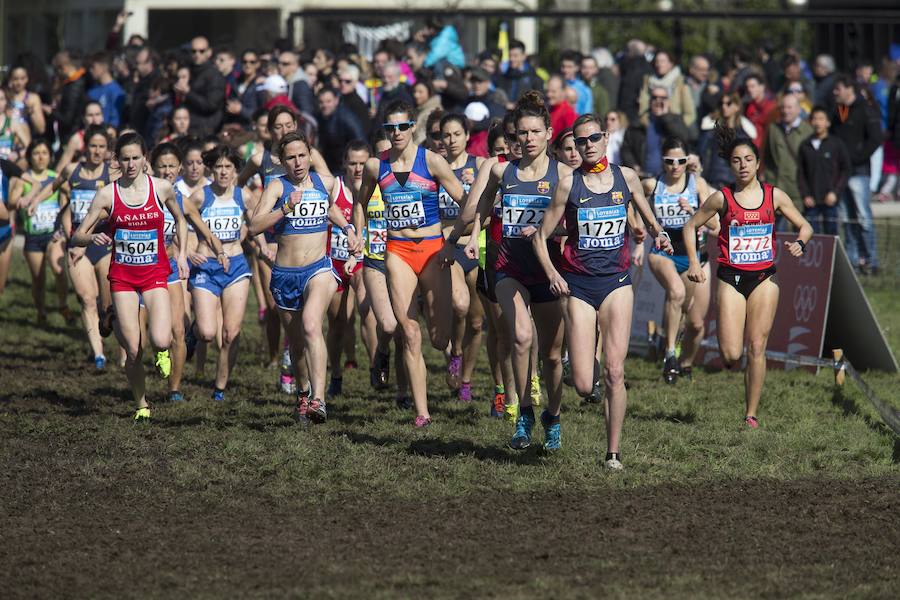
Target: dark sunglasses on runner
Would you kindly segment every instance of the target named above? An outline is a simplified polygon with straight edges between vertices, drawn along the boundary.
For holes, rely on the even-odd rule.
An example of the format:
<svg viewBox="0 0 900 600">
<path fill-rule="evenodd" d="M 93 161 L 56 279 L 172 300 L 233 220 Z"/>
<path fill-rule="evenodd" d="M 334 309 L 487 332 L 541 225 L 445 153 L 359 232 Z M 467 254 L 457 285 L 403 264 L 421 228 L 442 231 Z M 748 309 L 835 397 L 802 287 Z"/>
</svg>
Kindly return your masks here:
<svg viewBox="0 0 900 600">
<path fill-rule="evenodd" d="M 686 164 L 688 160 L 686 157 L 680 158 L 669 158 L 667 157 L 662 159 L 666 165 L 682 165 Z"/>
<path fill-rule="evenodd" d="M 406 121 L 408 122 L 394 123 L 383 123 L 382 126 L 385 131 L 389 133 L 393 131 L 397 131 L 404 132 L 410 129 L 415 123 L 415 121 Z"/>
<path fill-rule="evenodd" d="M 597 143 L 606 135 L 606 131 L 585 136 L 579 137 L 574 138 L 574 142 L 576 146 L 586 146 L 589 140 L 593 144 Z"/>
</svg>

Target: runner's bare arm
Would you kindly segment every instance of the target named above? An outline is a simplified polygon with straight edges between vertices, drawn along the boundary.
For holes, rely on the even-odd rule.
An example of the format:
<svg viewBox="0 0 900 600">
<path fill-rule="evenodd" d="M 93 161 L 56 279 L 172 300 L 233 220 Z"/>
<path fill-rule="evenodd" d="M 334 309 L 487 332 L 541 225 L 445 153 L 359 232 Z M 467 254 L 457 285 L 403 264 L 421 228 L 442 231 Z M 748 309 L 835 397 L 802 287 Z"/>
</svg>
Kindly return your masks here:
<svg viewBox="0 0 900 600">
<path fill-rule="evenodd" d="M 76 231 L 72 236 L 71 241 L 74 245 L 81 246 L 87 246 L 93 242 L 99 245 L 104 245 L 109 243 L 112 239 L 106 234 L 101 232 L 94 235 L 93 231 L 98 222 L 109 217 L 112 208 L 113 196 L 113 186 L 106 186 L 97 192 L 93 200 L 86 216 Z"/>
<path fill-rule="evenodd" d="M 280 211 L 273 211 L 274 206 L 284 190 L 280 179 L 275 179 L 265 189 L 254 211 L 253 216 L 249 224 L 250 233 L 255 236 L 265 231 L 284 218 L 285 214 L 284 210 Z M 284 205 L 288 208 L 288 212 L 294 207 L 289 199 Z"/>
<path fill-rule="evenodd" d="M 244 187 L 251 178 L 257 173 L 262 161 L 262 152 L 253 155 L 247 160 L 238 176 L 236 185 L 239 187 Z"/>
<path fill-rule="evenodd" d="M 682 231 L 685 247 L 685 251 L 689 260 L 688 278 L 692 281 L 700 283 L 704 282 L 706 277 L 701 267 L 697 251 L 697 229 L 719 214 L 724 205 L 724 196 L 721 191 L 717 192 L 707 198 L 684 226 Z"/>
<path fill-rule="evenodd" d="M 480 199 L 490 180 L 492 167 L 497 163 L 497 159 L 493 157 L 483 161 L 479 167 L 478 173 L 460 210 L 460 214 L 455 223 L 453 228 L 448 236 L 448 240 L 457 240 L 471 227 L 471 231 L 476 237 L 480 234 L 481 223 L 476 227 L 473 222 L 475 218 Z"/>
<path fill-rule="evenodd" d="M 352 221 L 357 231 L 361 231 L 366 223 L 365 219 L 368 203 L 375 190 L 380 162 L 377 158 L 369 158 L 366 163 L 363 171 L 361 185 L 354 195 Z"/>
<path fill-rule="evenodd" d="M 788 194 L 776 186 L 773 190 L 774 209 L 782 214 L 799 232 L 796 241 L 792 242 L 785 241 L 785 246 L 793 257 L 798 257 L 804 253 L 806 243 L 810 240 L 813 234 L 813 229 L 809 223 L 796 208 Z"/>
<path fill-rule="evenodd" d="M 557 226 L 562 219 L 573 183 L 571 168 L 566 174 L 561 175 L 553 195 L 551 203 L 545 213 L 540 226 L 532 237 L 532 244 L 537 258 L 549 280 L 551 291 L 557 296 L 569 294 L 568 286 L 551 261 L 547 242 L 554 234 Z"/>
</svg>

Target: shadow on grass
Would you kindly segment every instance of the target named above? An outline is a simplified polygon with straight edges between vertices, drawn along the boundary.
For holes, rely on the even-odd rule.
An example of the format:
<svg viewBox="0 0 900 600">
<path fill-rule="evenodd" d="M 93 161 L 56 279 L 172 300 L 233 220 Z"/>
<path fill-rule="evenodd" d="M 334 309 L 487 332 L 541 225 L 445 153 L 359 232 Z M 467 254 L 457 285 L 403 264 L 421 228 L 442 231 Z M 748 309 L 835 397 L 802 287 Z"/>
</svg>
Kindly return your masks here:
<svg viewBox="0 0 900 600">
<path fill-rule="evenodd" d="M 841 410 L 844 417 L 853 416 L 861 418 L 870 429 L 879 434 L 888 435 L 894 437 L 894 449 L 891 461 L 895 464 L 900 463 L 900 442 L 891 428 L 881 421 L 873 418 L 868 415 L 861 412 L 857 403 L 854 399 L 846 397 L 843 393 L 843 387 L 835 387 L 832 393 L 831 400 L 832 404 Z"/>
<path fill-rule="evenodd" d="M 666 421 L 678 424 L 693 424 L 696 420 L 696 414 L 692 411 L 685 411 L 678 410 L 671 412 L 658 411 L 650 413 L 633 412 L 627 416 L 632 419 L 654 421 Z"/>
<path fill-rule="evenodd" d="M 468 440 L 461 439 L 451 440 L 424 439 L 412 442 L 407 449 L 408 454 L 430 457 L 452 458 L 463 456 L 471 456 L 479 460 L 507 464 L 525 465 L 538 464 L 543 453 L 539 443 L 535 443 L 532 447 L 523 452 L 516 452 L 500 446 L 483 446 Z"/>
</svg>

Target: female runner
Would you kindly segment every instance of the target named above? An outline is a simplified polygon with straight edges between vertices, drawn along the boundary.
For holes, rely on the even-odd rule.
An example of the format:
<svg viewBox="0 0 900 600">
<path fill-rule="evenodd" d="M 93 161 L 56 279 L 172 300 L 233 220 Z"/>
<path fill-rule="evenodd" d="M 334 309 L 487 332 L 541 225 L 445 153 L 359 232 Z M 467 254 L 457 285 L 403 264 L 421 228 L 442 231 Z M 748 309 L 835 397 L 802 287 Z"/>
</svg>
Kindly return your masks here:
<svg viewBox="0 0 900 600">
<path fill-rule="evenodd" d="M 449 267 L 453 254 L 445 255 L 443 260 L 433 260 L 444 245 L 438 202 L 438 187 L 442 186 L 456 203 L 462 203 L 465 192 L 445 159 L 411 142 L 416 123 L 412 119 L 415 110 L 404 102 L 393 102 L 386 110 L 383 128 L 391 133 L 391 149 L 379 157 L 368 160 L 356 201 L 364 212 L 377 184 L 383 193 L 387 231 L 386 254 L 387 277 L 392 307 L 403 335 L 403 351 L 417 415 L 414 423 L 416 427 L 425 427 L 431 423 L 427 402 L 426 373 L 418 315 L 417 291 L 421 293 L 432 346 L 444 352 L 448 346 L 452 312 Z"/>
<path fill-rule="evenodd" d="M 97 193 L 86 216 L 72 237 L 73 243 L 80 246 L 113 244 L 112 259 L 108 275 L 116 314 L 115 331 L 120 344 L 126 351 L 125 371 L 138 408 L 134 416 L 134 421 L 147 421 L 150 417 L 150 407 L 145 396 L 145 375 L 142 362 L 141 333 L 139 322 L 140 302 L 145 303 L 149 316 L 149 338 L 154 347 L 160 350 L 168 349 L 171 339 L 172 317 L 167 287 L 170 266 L 163 242 L 164 217 L 161 205 L 165 205 L 175 218 L 179 250 L 176 262 L 181 276 L 186 278 L 188 270 L 185 255 L 187 228 L 172 187 L 167 181 L 144 174 L 146 163 L 146 148 L 143 138 L 135 133 L 125 133 L 117 140 L 115 153 L 122 175 L 112 185 L 101 188 Z M 94 233 L 94 229 L 105 218 L 107 232 Z"/>
<path fill-rule="evenodd" d="M 168 402 L 179 402 L 185 399 L 180 389 L 186 360 L 186 331 L 190 323 L 188 311 L 185 306 L 190 297 L 180 276 L 174 257 L 178 252 L 178 248 L 175 244 L 176 234 L 176 222 L 174 216 L 164 204 L 164 242 L 172 271 L 167 280 L 172 316 L 171 371 L 168 379 L 169 385 Z M 181 154 L 177 146 L 169 141 L 156 146 L 151 153 L 151 162 L 155 176 L 174 185 L 182 170 Z M 176 201 L 186 220 L 207 242 L 217 253 L 222 251 L 221 243 L 217 237 L 213 236 L 202 219 L 194 203 L 185 203 L 181 192 L 175 190 Z"/>
<path fill-rule="evenodd" d="M 193 301 L 197 337 L 207 344 L 221 338 L 212 400 L 223 401 L 225 389 L 236 361 L 239 338 L 249 292 L 251 273 L 241 247 L 250 213 L 254 207 L 249 190 L 233 185 L 242 163 L 236 151 L 226 146 L 219 146 L 203 154 L 204 165 L 213 173 L 213 182 L 192 194 L 184 203 L 195 206 L 210 233 L 221 243 L 212 245 L 203 240 L 189 256 L 192 265 L 189 286 Z M 215 257 L 221 257 L 221 264 L 215 261 Z"/>
<path fill-rule="evenodd" d="M 547 156 L 548 145 L 552 135 L 549 114 L 540 93 L 526 92 L 515 106 L 514 117 L 518 141 L 522 148 L 522 159 L 492 165 L 489 181 L 478 204 L 472 235 L 465 251 L 470 258 L 478 257 L 477 233 L 481 222 L 492 213 L 496 191 L 500 189 L 502 233 L 496 265 L 496 294 L 503 313 L 512 347 L 512 363 L 520 406 L 515 433 L 510 443 L 511 448 L 521 450 L 529 447 L 535 418 L 529 391 L 531 372 L 537 365 L 530 359 L 535 327 L 537 331 L 538 352 L 543 359 L 544 375 L 547 381 L 549 403 L 541 418 L 545 431 L 544 449 L 555 450 L 561 447 L 559 416 L 561 401 L 561 349 L 563 333 L 563 322 L 561 309 L 537 260 L 526 230 L 540 225 L 560 176 L 568 175 L 572 170 Z"/>
<path fill-rule="evenodd" d="M 470 236 L 463 234 L 455 244 L 454 261 L 450 268 L 452 293 L 453 321 L 447 377 L 449 389 L 458 391 L 459 401 L 472 402 L 471 379 L 475 368 L 482 341 L 482 324 L 485 316 L 481 302 L 474 302 L 479 261 L 468 257 L 463 253 Z M 440 124 L 447 161 L 467 194 L 485 159 L 470 155 L 465 151 L 470 137 L 466 116 L 459 114 L 447 114 L 441 118 Z M 449 234 L 460 214 L 460 208 L 446 193 L 442 188 L 439 195 L 441 221 L 445 235 Z"/>
<path fill-rule="evenodd" d="M 697 255 L 697 230 L 718 214 L 721 224 L 718 236 L 719 256 L 716 276 L 721 282 L 717 287 L 717 334 L 721 356 L 726 366 L 731 367 L 739 363 L 747 339 L 747 367 L 745 373 L 745 411 L 744 422 L 751 430 L 759 427 L 757 412 L 766 373 L 766 344 L 774 319 L 779 293 L 775 271 L 775 238 L 774 233 L 775 211 L 779 212 L 800 232 L 794 242 L 785 241 L 784 246 L 793 257 L 801 256 L 813 232 L 811 226 L 795 207 L 790 197 L 780 189 L 760 182 L 757 177 L 759 166 L 758 150 L 753 142 L 737 136 L 734 129 L 718 127 L 716 134 L 721 156 L 728 161 L 735 176 L 735 183 L 712 194 L 683 227 L 684 246 L 690 262 L 688 277 L 693 282 L 703 282 L 706 278 Z"/>
<path fill-rule="evenodd" d="M 49 169 L 51 150 L 48 142 L 40 137 L 30 143 L 25 153 L 30 168 L 22 175 L 28 179 L 15 179 L 9 191 L 9 204 L 11 208 L 19 207 L 25 235 L 24 255 L 32 277 L 32 294 L 37 310 L 37 321 L 40 326 L 46 323 L 45 289 L 45 273 L 48 262 L 55 278 L 59 312 L 68 323 L 75 318 L 67 306 L 68 283 L 64 269 L 64 245 L 61 237 L 55 236 L 60 208 L 58 192 L 53 192 L 46 200 L 25 204 L 20 202 L 31 190 L 33 181 L 43 187 L 52 185 L 57 176 L 56 172 Z"/>
<path fill-rule="evenodd" d="M 22 160 L 23 152 L 31 142 L 31 133 L 25 124 L 16 121 L 14 117 L 15 113 L 11 104 L 8 99 L 9 91 L 0 88 L 0 116 L 3 120 L 0 130 L 0 158 L 17 163 L 21 166 L 25 166 L 26 161 Z"/>
<path fill-rule="evenodd" d="M 272 152 L 287 133 L 298 130 L 298 116 L 289 108 L 283 105 L 276 105 L 269 111 L 266 123 L 270 140 L 268 148 L 264 145 L 262 149 L 251 157 L 243 167 L 238 178 L 238 186 L 243 187 L 253 176 L 258 174 L 264 188 L 285 173 L 276 152 Z M 282 323 L 276 308 L 276 303 L 270 292 L 272 266 L 277 248 L 274 232 L 265 232 L 266 245 L 257 256 L 260 274 L 266 299 L 266 336 L 268 344 L 268 364 L 274 365 L 282 349 L 280 345 L 280 338 Z M 324 175 L 331 175 L 324 161 L 316 149 L 312 149 L 309 159 L 312 171 Z M 293 394 L 296 386 L 293 376 L 287 373 L 280 374 L 279 385 L 284 392 Z M 304 386 L 307 382 L 306 365 L 302 363 L 299 368 L 303 375 L 302 382 Z M 284 358 L 290 358 L 290 350 L 284 347 Z"/>
<path fill-rule="evenodd" d="M 83 324 L 93 355 L 96 370 L 105 369 L 106 360 L 99 328 L 98 299 L 100 312 L 106 312 L 113 303 L 107 277 L 109 271 L 111 247 L 91 245 L 86 248 L 73 245 L 69 239 L 67 262 L 69 276 L 80 303 Z M 61 191 L 63 199 L 63 231 L 66 236 L 71 236 L 87 215 L 97 191 L 110 184 L 110 169 L 106 160 L 109 150 L 109 137 L 104 127 L 92 126 L 85 131 L 84 150 L 84 162 L 70 163 L 64 176 L 56 181 L 64 181 Z"/>
<path fill-rule="evenodd" d="M 40 97 L 28 90 L 29 76 L 25 66 L 14 66 L 9 73 L 7 81 L 8 98 L 14 112 L 14 120 L 27 125 L 33 137 L 45 135 L 46 130 L 46 122 Z"/>
<path fill-rule="evenodd" d="M 657 219 L 670 236 L 673 251 L 671 255 L 655 249 L 651 250 L 648 260 L 649 268 L 666 292 L 664 315 L 666 344 L 663 377 L 666 383 L 674 384 L 680 374 L 690 380 L 693 361 L 700 347 L 704 332 L 704 321 L 709 304 L 710 289 L 707 282 L 695 283 L 687 278 L 689 262 L 682 239 L 682 228 L 690 217 L 710 194 L 708 185 L 702 177 L 687 172 L 688 150 L 685 143 L 677 138 L 668 138 L 662 144 L 663 175 L 658 178 L 648 178 L 643 181 L 643 191 L 649 198 Z M 686 317 L 681 356 L 674 356 L 683 313 Z M 644 245 L 636 245 L 633 257 L 638 264 L 643 260 Z M 707 262 L 704 269 L 708 278 L 709 267 Z"/>
<path fill-rule="evenodd" d="M 617 470 L 622 469 L 619 445 L 625 410 L 624 362 L 629 344 L 633 298 L 629 270 L 629 226 L 640 243 L 644 239 L 643 227 L 636 221 L 629 223 L 629 205 L 633 203 L 660 249 L 670 251 L 668 236 L 657 223 L 643 194 L 639 178 L 632 169 L 609 164 L 605 154 L 608 134 L 596 116 L 587 113 L 578 118 L 573 127 L 575 142 L 583 159 L 582 167 L 562 178 L 554 194 L 553 201 L 533 242 L 534 250 L 549 280 L 552 293 L 558 296 L 568 296 L 567 336 L 576 391 L 583 396 L 589 395 L 594 387 L 596 331 L 599 319 L 603 347 L 607 436 L 606 468 Z M 567 231 L 566 244 L 557 266 L 552 262 L 545 243 L 564 216 Z"/>
<path fill-rule="evenodd" d="M 23 174 L 20 168 L 8 160 L 0 159 L 0 296 L 5 290 L 12 258 L 13 240 L 15 225 L 15 219 L 8 202 L 10 183 L 14 178 L 20 178 Z"/>
<path fill-rule="evenodd" d="M 402 343 L 402 334 L 397 327 L 397 320 L 390 302 L 385 261 L 385 251 L 387 236 L 387 224 L 384 213 L 384 204 L 380 187 L 376 186 L 364 210 L 359 203 L 354 202 L 354 222 L 364 223 L 363 266 L 364 296 L 360 298 L 359 310 L 361 318 L 368 321 L 371 315 L 375 319 L 375 353 L 370 352 L 370 382 L 374 390 L 383 390 L 388 386 L 390 361 L 390 343 L 393 338 L 396 349 L 394 357 L 397 382 L 396 405 L 403 410 L 410 410 L 413 405 L 409 392 L 408 380 L 403 362 Z M 373 134 L 375 154 L 379 156 L 389 151 L 391 147 L 390 135 L 382 127 Z M 358 199 L 358 189 L 354 196 Z"/>
<path fill-rule="evenodd" d="M 349 239 L 338 226 L 332 225 L 329 231 L 328 242 L 329 253 L 334 270 L 340 276 L 340 284 L 328 308 L 328 332 L 326 340 L 331 373 L 328 396 L 333 397 L 342 394 L 342 354 L 346 354 L 349 363 L 355 355 L 355 350 L 350 352 L 348 346 L 355 347 L 354 317 L 357 304 L 365 294 L 361 270 L 363 266 L 362 256 L 351 255 L 349 249 Z M 350 143 L 344 151 L 344 175 L 337 179 L 339 190 L 335 203 L 348 223 L 352 221 L 353 197 L 361 184 L 364 167 L 371 154 L 366 142 L 356 141 Z M 374 349 L 374 333 L 371 340 L 363 339 Z"/>
<path fill-rule="evenodd" d="M 256 235 L 274 227 L 278 249 L 272 273 L 271 291 L 281 314 L 288 336 L 295 373 L 299 376 L 299 365 L 304 362 L 308 365 L 311 387 L 311 394 L 299 393 L 295 416 L 301 422 L 321 423 L 326 420 L 325 387 L 327 359 L 322 327 L 328 305 L 335 292 L 339 280 L 325 251 L 328 220 L 337 225 L 349 236 L 348 247 L 355 254 L 360 246 L 353 226 L 349 225 L 332 201 L 337 196 L 338 188 L 330 176 L 322 177 L 310 171 L 310 147 L 304 136 L 297 132 L 289 132 L 278 143 L 279 158 L 286 174 L 274 180 L 267 186 L 251 220 L 250 233 Z"/>
</svg>

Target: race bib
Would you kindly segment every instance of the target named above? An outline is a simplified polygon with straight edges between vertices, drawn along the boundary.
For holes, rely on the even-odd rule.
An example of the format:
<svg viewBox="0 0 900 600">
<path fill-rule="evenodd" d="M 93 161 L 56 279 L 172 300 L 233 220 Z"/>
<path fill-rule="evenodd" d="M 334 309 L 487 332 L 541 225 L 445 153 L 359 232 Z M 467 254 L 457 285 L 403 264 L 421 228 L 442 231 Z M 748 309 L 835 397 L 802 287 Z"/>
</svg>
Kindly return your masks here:
<svg viewBox="0 0 900 600">
<path fill-rule="evenodd" d="M 665 228 L 682 228 L 691 217 L 691 213 L 683 208 L 679 203 L 679 197 L 668 196 L 657 199 L 655 205 L 656 216 L 661 225 Z"/>
<path fill-rule="evenodd" d="M 76 226 L 84 221 L 90 208 L 91 204 L 96 193 L 96 190 L 80 189 L 73 189 L 70 195 L 71 210 L 73 226 Z"/>
<path fill-rule="evenodd" d="M 367 227 L 368 252 L 370 255 L 383 256 L 386 251 L 387 227 L 387 221 L 384 219 L 369 219 Z"/>
<path fill-rule="evenodd" d="M 128 230 L 118 229 L 115 234 L 115 263 L 127 265 L 149 265 L 157 262 L 159 250 L 157 242 L 157 232 L 153 230 Z"/>
<path fill-rule="evenodd" d="M 204 222 L 213 234 L 223 242 L 231 242 L 239 239 L 243 220 L 240 208 L 236 206 L 228 206 L 224 207 L 210 207 L 205 210 L 203 218 Z"/>
<path fill-rule="evenodd" d="M 772 261 L 774 257 L 774 250 L 772 242 L 773 236 L 773 224 L 746 225 L 738 226 L 733 225 L 729 227 L 729 262 L 733 265 L 745 265 Z"/>
<path fill-rule="evenodd" d="M 164 224 L 163 228 L 164 240 L 164 244 L 167 246 L 171 245 L 174 240 L 176 233 L 176 224 L 173 216 L 167 208 L 163 205 Z"/>
<path fill-rule="evenodd" d="M 291 191 L 290 200 L 296 203 L 293 210 L 287 217 L 294 228 L 318 227 L 324 225 L 327 219 L 329 208 L 329 199 L 327 194 L 317 189 L 307 189 Z"/>
<path fill-rule="evenodd" d="M 350 256 L 349 249 L 349 238 L 340 228 L 333 224 L 331 228 L 330 249 L 330 256 L 333 260 L 344 261 L 348 261 Z"/>
<path fill-rule="evenodd" d="M 417 191 L 403 191 L 405 192 L 384 193 L 385 213 L 388 229 L 395 230 L 410 228 L 414 229 L 425 225 L 425 211 L 421 193 Z"/>
<path fill-rule="evenodd" d="M 59 205 L 54 201 L 40 203 L 37 207 L 31 219 L 31 233 L 48 233 L 53 231 L 55 227 L 56 221 L 59 211 Z"/>
<path fill-rule="evenodd" d="M 502 200 L 502 229 L 503 237 L 512 238 L 523 238 L 522 229 L 529 226 L 539 227 L 550 202 L 550 196 L 520 195 L 504 194 Z"/>
<path fill-rule="evenodd" d="M 458 218 L 460 211 L 460 207 L 444 189 L 440 188 L 438 199 L 439 199 L 439 205 L 440 217 L 442 221 L 452 221 Z"/>
<path fill-rule="evenodd" d="M 625 205 L 613 205 L 615 206 L 579 208 L 577 212 L 578 240 L 578 248 L 587 250 L 592 249 L 612 250 L 622 247 L 625 243 L 626 211 Z"/>
</svg>

